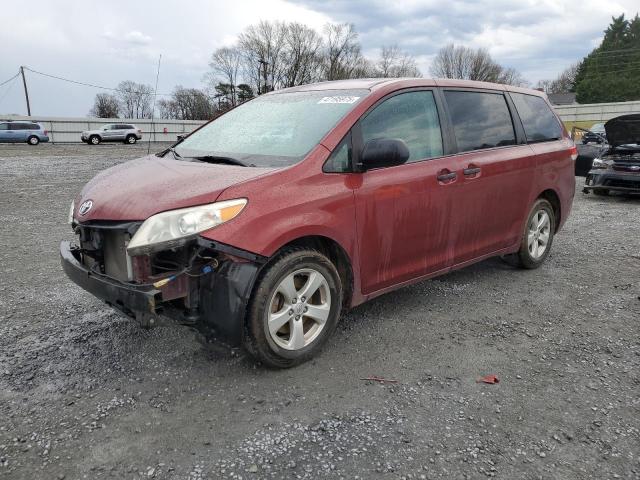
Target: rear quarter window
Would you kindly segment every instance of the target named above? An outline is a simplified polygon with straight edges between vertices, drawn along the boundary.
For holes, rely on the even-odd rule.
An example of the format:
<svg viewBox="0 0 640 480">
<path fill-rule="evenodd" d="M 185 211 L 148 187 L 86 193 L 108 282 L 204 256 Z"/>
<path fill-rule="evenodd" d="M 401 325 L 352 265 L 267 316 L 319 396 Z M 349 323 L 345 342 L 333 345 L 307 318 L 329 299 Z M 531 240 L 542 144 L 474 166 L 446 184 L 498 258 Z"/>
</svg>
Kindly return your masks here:
<svg viewBox="0 0 640 480">
<path fill-rule="evenodd" d="M 492 93 L 465 91 L 445 91 L 444 94 L 450 115 L 459 152 L 463 152 L 504 146 L 515 145 L 516 139 L 512 119 L 504 95 L 500 93 Z"/>
<path fill-rule="evenodd" d="M 536 142 L 557 140 L 562 138 L 562 129 L 557 118 L 545 100 L 539 96 L 516 93 L 510 93 L 512 99 L 515 105 L 524 128 L 526 137 L 528 142 Z"/>
</svg>

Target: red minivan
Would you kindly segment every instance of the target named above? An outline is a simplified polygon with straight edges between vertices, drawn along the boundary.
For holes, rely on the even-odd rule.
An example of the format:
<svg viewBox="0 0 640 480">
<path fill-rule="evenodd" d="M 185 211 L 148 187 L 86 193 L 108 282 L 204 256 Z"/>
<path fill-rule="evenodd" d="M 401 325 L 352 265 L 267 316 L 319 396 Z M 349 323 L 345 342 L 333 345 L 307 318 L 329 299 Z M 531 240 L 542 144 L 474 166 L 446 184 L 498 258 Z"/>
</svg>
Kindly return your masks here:
<svg viewBox="0 0 640 480">
<path fill-rule="evenodd" d="M 290 88 L 260 96 L 211 121 L 164 152 L 117 165 L 100 173 L 85 186 L 71 206 L 70 221 L 79 241 L 61 243 L 62 268 L 73 281 L 113 307 L 151 327 L 161 315 L 194 327 L 229 344 L 241 345 L 267 365 L 286 368 L 310 358 L 327 342 L 343 310 L 405 285 L 449 272 L 489 257 L 504 256 L 523 268 L 538 268 L 548 256 L 554 236 L 569 216 L 575 188 L 574 165 L 576 148 L 542 92 L 509 86 L 456 80 L 402 79 L 370 79 L 327 82 Z"/>
</svg>

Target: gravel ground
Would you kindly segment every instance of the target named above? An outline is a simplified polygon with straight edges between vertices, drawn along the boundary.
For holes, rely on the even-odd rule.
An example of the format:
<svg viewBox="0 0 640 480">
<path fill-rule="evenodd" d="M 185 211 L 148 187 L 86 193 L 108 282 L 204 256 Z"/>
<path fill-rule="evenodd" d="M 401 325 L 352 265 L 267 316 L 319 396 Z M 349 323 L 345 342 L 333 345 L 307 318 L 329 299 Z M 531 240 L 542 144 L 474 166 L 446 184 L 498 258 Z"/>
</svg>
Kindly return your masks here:
<svg viewBox="0 0 640 480">
<path fill-rule="evenodd" d="M 422 479 L 426 478 L 579 479 L 640 478 L 640 199 L 576 194 L 572 216 L 556 240 L 546 265 L 535 271 L 514 270 L 496 259 L 386 295 L 353 310 L 343 318 L 331 342 L 317 359 L 290 371 L 271 371 L 258 366 L 242 351 L 205 343 L 188 327 L 168 326 L 145 332 L 68 281 L 59 268 L 58 241 L 73 237 L 66 223 L 70 200 L 86 181 L 103 168 L 146 153 L 146 146 L 43 145 L 36 147 L 0 145 L 0 217 L 2 228 L 0 291 L 0 477 L 13 479 L 178 478 L 186 479 L 243 478 L 339 478 Z M 501 383 L 491 385 L 476 382 L 479 375 L 496 374 Z M 398 381 L 384 384 L 360 379 L 372 374 Z"/>
</svg>

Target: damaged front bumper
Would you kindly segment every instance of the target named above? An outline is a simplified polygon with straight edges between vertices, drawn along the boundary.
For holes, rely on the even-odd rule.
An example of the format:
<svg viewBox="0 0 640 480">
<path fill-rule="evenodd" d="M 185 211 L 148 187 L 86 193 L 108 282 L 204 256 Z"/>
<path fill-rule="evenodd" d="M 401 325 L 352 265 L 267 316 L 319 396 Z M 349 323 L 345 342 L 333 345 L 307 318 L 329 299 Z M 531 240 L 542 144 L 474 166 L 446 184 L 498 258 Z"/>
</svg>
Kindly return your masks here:
<svg viewBox="0 0 640 480">
<path fill-rule="evenodd" d="M 594 190 L 598 191 L 614 191 L 630 193 L 640 193 L 640 174 L 636 173 L 628 173 L 618 172 L 612 169 L 604 170 L 599 169 L 595 170 L 591 170 L 587 175 L 583 189 L 584 194 Z"/>
<path fill-rule="evenodd" d="M 266 258 L 203 238 L 199 238 L 184 248 L 205 252 L 215 258 L 207 264 L 208 268 L 199 270 L 199 274 L 195 275 L 190 271 L 169 272 L 160 279 L 156 277 L 142 281 L 123 281 L 98 271 L 95 267 L 89 267 L 83 259 L 83 249 L 68 242 L 61 242 L 60 247 L 61 264 L 67 276 L 75 283 L 109 305 L 130 317 L 138 319 L 144 327 L 159 323 L 160 316 L 168 317 L 179 323 L 192 325 L 205 334 L 231 345 L 238 345 L 242 342 L 247 307 L 256 278 Z"/>
</svg>

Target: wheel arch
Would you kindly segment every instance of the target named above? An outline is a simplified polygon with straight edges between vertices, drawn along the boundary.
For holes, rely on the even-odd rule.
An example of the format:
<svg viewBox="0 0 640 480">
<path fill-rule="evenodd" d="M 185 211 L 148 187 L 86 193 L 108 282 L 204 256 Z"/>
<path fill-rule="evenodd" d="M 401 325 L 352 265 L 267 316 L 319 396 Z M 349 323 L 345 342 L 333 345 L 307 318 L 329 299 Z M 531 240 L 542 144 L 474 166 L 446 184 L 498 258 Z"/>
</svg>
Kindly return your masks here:
<svg viewBox="0 0 640 480">
<path fill-rule="evenodd" d="M 290 247 L 303 247 L 317 250 L 329 258 L 336 268 L 340 277 L 344 289 L 343 294 L 343 308 L 348 308 L 351 304 L 354 288 L 354 272 L 351 258 L 345 249 L 335 240 L 329 237 L 321 235 L 307 235 L 290 240 L 279 248 L 272 258 L 278 255 L 278 253 Z"/>
<path fill-rule="evenodd" d="M 560 198 L 555 190 L 551 189 L 546 189 L 537 196 L 538 200 L 542 198 L 547 200 L 552 206 L 554 211 L 555 221 L 555 227 L 554 231 L 557 232 L 561 224 L 562 210 Z"/>
</svg>

